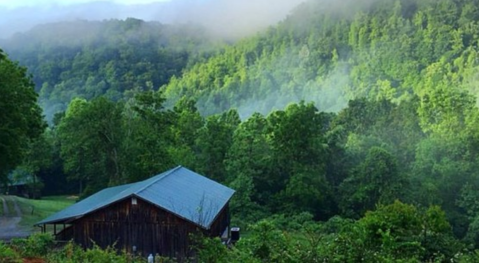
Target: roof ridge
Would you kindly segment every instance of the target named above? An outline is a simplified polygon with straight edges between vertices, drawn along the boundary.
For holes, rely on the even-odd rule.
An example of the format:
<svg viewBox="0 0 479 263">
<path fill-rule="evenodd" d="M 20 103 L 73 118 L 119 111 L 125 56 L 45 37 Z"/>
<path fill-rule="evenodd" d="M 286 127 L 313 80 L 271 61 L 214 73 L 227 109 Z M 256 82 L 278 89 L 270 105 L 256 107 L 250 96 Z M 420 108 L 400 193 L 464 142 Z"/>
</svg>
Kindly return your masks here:
<svg viewBox="0 0 479 263">
<path fill-rule="evenodd" d="M 145 201 L 150 203 L 200 227 L 206 229 L 211 229 L 212 223 L 232 197 L 235 191 L 230 188 L 182 166 L 178 166 L 145 180 L 127 185 L 123 185 L 106 188 L 83 200 L 37 223 L 37 224 L 54 224 L 60 222 L 72 222 L 86 215 L 120 201 L 133 197 L 138 197 Z"/>
<path fill-rule="evenodd" d="M 90 213 L 99 209 L 103 207 L 109 203 L 107 201 L 107 204 L 104 204 L 98 203 L 93 206 L 82 214 L 82 216 L 86 214 Z M 111 190 L 113 188 L 125 186 L 129 184 L 122 184 L 124 185 L 119 185 L 106 188 L 97 192 L 96 194 L 107 190 Z M 107 200 L 111 200 L 113 199 L 128 189 L 129 187 L 120 192 L 115 194 L 115 195 L 109 197 Z M 137 183 L 130 183 L 130 188 L 131 187 L 132 187 Z"/>
<path fill-rule="evenodd" d="M 165 173 L 162 177 L 161 175 L 160 177 L 149 184 L 132 193 L 133 194 L 137 195 L 153 184 L 159 181 L 176 171 L 183 167 L 180 165 L 166 172 Z M 147 178 L 146 180 L 148 180 Z"/>
</svg>

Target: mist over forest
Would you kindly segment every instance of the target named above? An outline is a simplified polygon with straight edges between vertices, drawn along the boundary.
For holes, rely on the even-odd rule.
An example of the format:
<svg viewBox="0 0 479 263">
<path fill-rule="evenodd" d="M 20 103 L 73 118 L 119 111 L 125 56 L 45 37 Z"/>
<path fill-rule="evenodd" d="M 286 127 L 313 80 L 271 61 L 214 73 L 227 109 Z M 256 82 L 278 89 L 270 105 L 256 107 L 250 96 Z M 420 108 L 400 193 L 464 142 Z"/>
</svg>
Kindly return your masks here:
<svg viewBox="0 0 479 263">
<path fill-rule="evenodd" d="M 17 72 L 4 77 L 12 85 L 0 85 L 4 90 L 0 102 L 16 119 L 0 113 L 0 139 L 0 161 L 0 179 L 6 182 L 7 174 L 18 167 L 38 176 L 42 184 L 33 186 L 31 190 L 43 195 L 76 194 L 84 198 L 104 188 L 143 180 L 180 164 L 236 190 L 230 205 L 232 222 L 249 233 L 235 249 L 227 249 L 211 241 L 204 241 L 200 256 L 209 262 L 280 262 L 479 262 L 479 150 L 479 59 L 479 0 L 405 0 L 213 1 L 182 0 L 127 8 L 146 16 L 122 17 L 121 6 L 108 3 L 92 3 L 78 6 L 109 5 L 113 8 L 97 8 L 98 17 L 49 22 L 0 40 L 0 73 Z M 18 99 L 13 87 L 21 87 L 27 95 Z M 117 12 L 118 17 L 98 18 L 111 15 L 110 11 Z M 150 16 L 164 18 L 154 22 Z M 28 121 L 37 125 L 27 128 Z"/>
<path fill-rule="evenodd" d="M 168 24 L 181 24 L 190 23 L 204 27 L 218 37 L 234 40 L 257 32 L 284 19 L 294 7 L 298 5 L 303 0 L 279 0 L 275 1 L 267 0 L 248 1 L 212 0 L 170 0 L 154 2 L 147 4 L 122 4 L 106 1 L 93 1 L 84 3 L 68 4 L 46 4 L 41 1 L 38 5 L 12 8 L 0 7 L 0 38 L 7 38 L 18 32 L 25 32 L 40 24 L 44 24 L 65 21 L 87 20 L 92 21 L 99 21 L 111 19 L 119 19 L 134 18 L 146 21 L 155 21 Z"/>
</svg>

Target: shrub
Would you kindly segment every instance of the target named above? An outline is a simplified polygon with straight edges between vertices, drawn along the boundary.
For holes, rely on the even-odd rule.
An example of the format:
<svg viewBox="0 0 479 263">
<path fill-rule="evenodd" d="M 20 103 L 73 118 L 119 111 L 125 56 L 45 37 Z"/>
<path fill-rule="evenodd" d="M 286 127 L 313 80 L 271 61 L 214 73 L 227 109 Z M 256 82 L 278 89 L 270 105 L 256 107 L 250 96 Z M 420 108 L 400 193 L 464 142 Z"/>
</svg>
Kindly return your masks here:
<svg viewBox="0 0 479 263">
<path fill-rule="evenodd" d="M 68 263 L 82 262 L 84 251 L 80 246 L 76 245 L 72 242 L 70 240 L 70 242 L 66 244 L 66 245 L 59 249 L 51 251 L 47 256 L 47 258 L 46 256 L 47 262 L 57 263 L 55 262 Z"/>
<path fill-rule="evenodd" d="M 47 256 L 47 262 L 56 263 L 75 263 L 79 262 L 90 263 L 126 263 L 145 262 L 145 258 L 134 258 L 132 255 L 125 252 L 119 252 L 112 247 L 107 247 L 105 250 L 96 245 L 92 248 L 85 250 L 79 246 L 74 244 L 73 242 L 68 242 L 62 249 L 55 251 Z"/>
<path fill-rule="evenodd" d="M 32 235 L 26 239 L 12 239 L 12 246 L 15 250 L 19 252 L 22 257 L 42 257 L 47 255 L 49 251 L 53 248 L 54 242 L 53 236 L 49 234 L 43 233 L 37 233 Z"/>
<path fill-rule="evenodd" d="M 11 248 L 6 244 L 4 242 L 0 241 L 0 263 L 13 263 L 22 262 L 20 256 Z"/>
</svg>

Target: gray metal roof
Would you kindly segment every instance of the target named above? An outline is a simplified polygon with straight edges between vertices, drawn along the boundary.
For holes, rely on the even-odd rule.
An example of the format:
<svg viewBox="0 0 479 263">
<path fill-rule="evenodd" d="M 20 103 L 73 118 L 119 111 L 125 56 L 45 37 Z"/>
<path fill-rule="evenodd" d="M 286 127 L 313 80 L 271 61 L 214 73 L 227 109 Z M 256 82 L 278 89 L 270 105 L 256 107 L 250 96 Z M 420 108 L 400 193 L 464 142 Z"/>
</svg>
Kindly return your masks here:
<svg viewBox="0 0 479 263">
<path fill-rule="evenodd" d="M 209 229 L 214 220 L 221 210 L 227 203 L 234 193 L 234 190 L 198 174 L 184 167 L 179 166 L 175 168 L 140 182 L 108 188 L 101 191 L 37 223 L 36 225 L 59 223 L 67 223 L 72 221 L 115 202 L 119 201 L 130 196 L 136 196 L 198 225 L 206 229 Z"/>
</svg>

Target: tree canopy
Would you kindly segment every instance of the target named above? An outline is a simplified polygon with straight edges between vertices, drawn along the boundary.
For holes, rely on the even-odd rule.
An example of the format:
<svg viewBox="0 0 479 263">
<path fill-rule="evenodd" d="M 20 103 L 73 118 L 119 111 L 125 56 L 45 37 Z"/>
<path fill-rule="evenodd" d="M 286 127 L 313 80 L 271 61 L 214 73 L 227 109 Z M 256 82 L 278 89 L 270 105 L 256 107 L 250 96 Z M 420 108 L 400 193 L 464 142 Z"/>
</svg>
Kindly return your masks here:
<svg viewBox="0 0 479 263">
<path fill-rule="evenodd" d="M 42 116 L 42 111 L 37 102 L 37 95 L 34 90 L 34 85 L 27 73 L 26 69 L 9 59 L 4 52 L 0 49 L 0 112 L 0 180 L 5 182 L 7 173 L 21 163 L 26 152 L 29 143 L 41 134 L 45 126 Z"/>
</svg>

